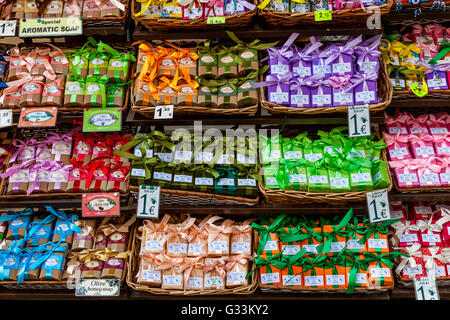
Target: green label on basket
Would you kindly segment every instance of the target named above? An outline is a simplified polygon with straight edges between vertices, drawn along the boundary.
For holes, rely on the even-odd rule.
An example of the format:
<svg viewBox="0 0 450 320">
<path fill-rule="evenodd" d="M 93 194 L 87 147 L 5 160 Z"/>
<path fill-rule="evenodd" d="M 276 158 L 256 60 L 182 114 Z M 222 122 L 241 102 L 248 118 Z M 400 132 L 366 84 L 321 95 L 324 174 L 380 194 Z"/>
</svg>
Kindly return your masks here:
<svg viewBox="0 0 450 320">
<path fill-rule="evenodd" d="M 315 21 L 328 21 L 332 20 L 332 15 L 331 10 L 324 10 L 322 11 L 315 11 L 314 13 L 314 17 Z"/>
<path fill-rule="evenodd" d="M 91 108 L 84 111 L 83 124 L 83 132 L 104 132 L 119 131 L 121 130 L 122 114 L 122 108 Z"/>
<path fill-rule="evenodd" d="M 428 94 L 428 87 L 425 81 L 424 81 L 421 88 L 417 82 L 412 83 L 410 86 L 410 90 L 416 95 L 420 97 L 422 97 Z"/>
<path fill-rule="evenodd" d="M 225 17 L 209 17 L 208 16 L 206 24 L 207 23 L 208 24 L 225 24 Z"/>
</svg>

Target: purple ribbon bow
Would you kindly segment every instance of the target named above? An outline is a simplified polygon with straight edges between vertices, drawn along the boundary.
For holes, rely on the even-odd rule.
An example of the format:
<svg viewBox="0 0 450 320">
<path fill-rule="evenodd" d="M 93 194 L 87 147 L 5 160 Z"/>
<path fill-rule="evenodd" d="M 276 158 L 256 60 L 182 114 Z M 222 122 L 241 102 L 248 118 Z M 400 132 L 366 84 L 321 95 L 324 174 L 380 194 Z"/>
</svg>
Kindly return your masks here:
<svg viewBox="0 0 450 320">
<path fill-rule="evenodd" d="M 26 142 L 19 140 L 17 140 L 17 139 L 12 142 L 12 145 L 17 148 L 18 148 L 14 154 L 13 155 L 9 162 L 12 163 L 14 163 L 19 155 L 21 154 L 26 147 L 35 147 L 37 140 L 33 138 Z"/>
<path fill-rule="evenodd" d="M 314 51 L 318 50 L 323 44 L 320 42 L 314 42 L 307 46 L 302 50 L 297 49 L 296 51 L 295 49 L 295 53 L 291 61 L 294 62 L 301 60 L 307 62 L 312 61 Z"/>
<path fill-rule="evenodd" d="M 1 178 L 4 178 L 9 177 L 13 175 L 19 171 L 23 169 L 28 167 L 34 163 L 35 163 L 35 161 L 34 159 L 30 159 L 23 162 L 18 166 L 15 166 L 11 167 L 5 172 L 1 174 L 0 175 Z"/>
<path fill-rule="evenodd" d="M 312 83 L 312 80 L 309 78 L 301 78 L 295 77 L 297 78 L 292 78 L 290 82 L 290 90 L 299 92 L 302 86 L 306 86 L 311 87 Z"/>
<path fill-rule="evenodd" d="M 324 63 L 326 65 L 330 64 L 335 60 L 345 54 L 352 56 L 354 51 L 354 47 L 362 41 L 362 35 L 361 35 L 356 38 L 352 40 L 347 41 L 344 45 L 333 45 L 329 47 L 326 51 L 323 52 L 318 56 L 323 57 L 327 57 L 327 58 Z"/>
<path fill-rule="evenodd" d="M 355 48 L 355 52 L 358 57 L 357 62 L 360 66 L 366 61 L 368 56 L 369 56 L 376 59 L 381 55 L 381 53 L 378 49 L 380 43 L 381 35 L 379 35 L 371 38 L 365 41 Z"/>
<path fill-rule="evenodd" d="M 366 81 L 369 80 L 376 81 L 378 78 L 378 76 L 376 72 L 373 71 L 368 73 L 357 74 L 353 75 L 352 80 L 351 78 L 352 85 L 343 91 L 346 92 L 352 89 L 356 86 L 362 83 L 364 83 L 364 91 L 368 91 Z"/>
<path fill-rule="evenodd" d="M 270 57 L 271 58 L 276 59 L 280 56 L 285 58 L 289 60 L 293 57 L 294 53 L 294 49 L 291 46 L 299 35 L 299 33 L 292 33 L 292 34 L 281 48 L 277 47 L 267 48 L 267 51 Z M 266 58 L 261 61 L 268 59 Z"/>
<path fill-rule="evenodd" d="M 51 132 L 46 135 L 47 139 L 45 142 L 45 143 L 50 144 L 52 144 L 58 141 L 71 142 L 72 140 L 72 135 L 74 134 L 74 130 L 71 131 L 71 132 L 63 134 L 60 135 L 60 134 L 53 132 Z"/>
<path fill-rule="evenodd" d="M 62 168 L 63 166 L 63 162 L 57 161 L 45 161 L 41 162 L 38 162 L 29 167 L 30 175 L 35 172 L 36 174 L 35 179 L 31 185 L 29 187 L 27 191 L 27 195 L 31 194 L 36 187 L 38 186 L 41 181 L 39 179 L 39 170 L 45 171 L 49 172 L 58 170 Z"/>
<path fill-rule="evenodd" d="M 279 75 L 273 74 L 267 75 L 265 81 L 261 82 L 253 83 L 250 85 L 254 88 L 258 88 L 268 86 L 283 84 L 289 85 L 293 76 L 294 75 L 290 72 L 283 75 Z"/>
</svg>

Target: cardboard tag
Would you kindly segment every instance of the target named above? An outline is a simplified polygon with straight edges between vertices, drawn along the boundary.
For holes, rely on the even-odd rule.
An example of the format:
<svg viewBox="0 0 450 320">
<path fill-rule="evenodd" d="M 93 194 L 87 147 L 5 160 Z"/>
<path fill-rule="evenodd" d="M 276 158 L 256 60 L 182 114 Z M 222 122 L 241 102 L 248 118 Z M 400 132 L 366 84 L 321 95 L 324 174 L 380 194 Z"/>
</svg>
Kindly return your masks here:
<svg viewBox="0 0 450 320">
<path fill-rule="evenodd" d="M 61 17 L 59 18 L 44 18 L 32 19 L 26 18 L 20 20 L 19 33 L 19 37 L 25 38 L 26 37 L 44 37 L 67 36 L 74 36 L 83 34 L 82 22 L 82 17 Z"/>
<path fill-rule="evenodd" d="M 11 36 L 15 36 L 16 34 L 16 30 L 17 20 L 0 20 L 0 36 L 4 37 Z"/>
<path fill-rule="evenodd" d="M 120 200 L 118 191 L 111 193 L 87 193 L 82 195 L 82 217 L 92 217 L 115 216 L 120 216 Z"/>
<path fill-rule="evenodd" d="M 209 24 L 225 24 L 226 19 L 225 18 L 227 17 L 208 17 L 206 23 Z"/>
<path fill-rule="evenodd" d="M 165 105 L 161 106 L 156 106 L 155 108 L 154 119 L 172 119 L 173 117 L 173 111 L 174 105 Z"/>
<path fill-rule="evenodd" d="M 56 123 L 58 108 L 54 107 L 33 107 L 31 108 L 22 108 L 19 119 L 18 128 L 38 127 L 52 127 L 56 126 Z"/>
<path fill-rule="evenodd" d="M 0 128 L 7 127 L 12 125 L 12 118 L 13 114 L 12 109 L 4 109 L 0 110 Z"/>
<path fill-rule="evenodd" d="M 137 211 L 137 218 L 158 218 L 159 214 L 160 192 L 160 187 L 151 185 L 152 186 L 142 185 L 139 188 L 138 202 Z"/>
<path fill-rule="evenodd" d="M 314 13 L 314 17 L 315 21 L 328 21 L 332 20 L 332 15 L 331 10 L 323 10 L 321 11 L 315 11 Z"/>
<path fill-rule="evenodd" d="M 387 189 L 382 189 L 384 190 L 380 190 L 369 192 L 367 192 L 367 202 L 369 213 L 370 223 L 376 223 L 391 219 Z"/>
<path fill-rule="evenodd" d="M 120 296 L 120 279 L 78 279 L 76 283 L 76 287 L 75 296 L 79 297 L 106 296 Z"/>
<path fill-rule="evenodd" d="M 440 300 L 438 289 L 436 285 L 436 283 L 435 278 L 431 277 L 422 277 L 418 278 L 414 278 L 414 284 L 416 300 Z"/>
<path fill-rule="evenodd" d="M 84 110 L 83 119 L 83 132 L 102 132 L 121 131 L 122 117 L 122 108 L 90 108 Z"/>
<path fill-rule="evenodd" d="M 413 93 L 419 97 L 422 97 L 428 94 L 428 87 L 425 81 L 424 81 L 422 85 L 422 88 L 420 88 L 417 82 L 415 82 L 410 85 L 410 89 Z"/>
<path fill-rule="evenodd" d="M 357 137 L 368 136 L 371 134 L 370 123 L 370 119 L 369 104 L 354 106 L 348 106 L 348 115 L 349 137 Z"/>
</svg>

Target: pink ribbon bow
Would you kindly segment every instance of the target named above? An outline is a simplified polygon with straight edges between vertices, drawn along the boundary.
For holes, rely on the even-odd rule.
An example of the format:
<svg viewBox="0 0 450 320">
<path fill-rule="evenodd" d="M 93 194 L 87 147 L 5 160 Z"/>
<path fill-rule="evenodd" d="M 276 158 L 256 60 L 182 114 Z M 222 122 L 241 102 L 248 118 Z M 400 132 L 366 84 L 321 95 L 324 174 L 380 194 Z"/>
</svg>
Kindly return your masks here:
<svg viewBox="0 0 450 320">
<path fill-rule="evenodd" d="M 394 145 L 395 150 L 396 149 L 400 148 L 400 144 L 398 143 L 402 143 L 407 144 L 408 142 L 408 136 L 399 134 L 401 133 L 400 131 L 395 135 L 391 135 L 385 132 L 383 132 L 383 136 L 384 140 L 388 146 L 393 145 Z"/>
<path fill-rule="evenodd" d="M 445 113 L 441 112 L 441 113 L 436 114 L 438 115 L 430 114 L 428 116 L 427 125 L 431 126 L 446 127 L 447 127 L 448 117 L 447 113 Z"/>
<path fill-rule="evenodd" d="M 401 114 L 396 117 L 395 118 L 387 115 L 387 113 L 385 113 L 385 121 L 386 125 L 390 126 L 391 125 L 397 125 L 400 127 L 406 124 L 409 116 L 406 114 Z"/>
<path fill-rule="evenodd" d="M 419 177 L 427 170 L 429 170 L 436 173 L 440 173 L 442 169 L 442 166 L 438 163 L 439 159 L 438 157 L 433 156 L 426 159 L 417 159 L 413 160 L 416 161 L 418 166 L 418 173 Z"/>
<path fill-rule="evenodd" d="M 350 78 L 353 76 L 349 75 L 345 75 L 341 76 L 333 76 L 328 79 L 330 84 L 334 89 L 338 89 L 339 87 L 339 90 L 341 93 L 345 91 L 344 87 L 347 87 L 351 85 Z"/>
<path fill-rule="evenodd" d="M 414 134 L 409 136 L 409 142 L 412 143 L 417 143 L 422 147 L 424 147 L 426 142 L 428 142 L 432 143 L 433 142 L 433 138 L 431 135 L 422 133 L 418 135 L 416 135 Z"/>
</svg>

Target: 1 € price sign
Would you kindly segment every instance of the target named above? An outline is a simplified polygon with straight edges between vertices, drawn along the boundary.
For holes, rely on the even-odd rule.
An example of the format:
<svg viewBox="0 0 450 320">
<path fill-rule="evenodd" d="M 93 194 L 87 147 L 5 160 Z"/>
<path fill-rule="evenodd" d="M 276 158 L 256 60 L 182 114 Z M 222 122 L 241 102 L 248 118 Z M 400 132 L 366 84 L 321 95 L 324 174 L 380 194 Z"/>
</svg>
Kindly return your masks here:
<svg viewBox="0 0 450 320">
<path fill-rule="evenodd" d="M 371 134 L 370 125 L 370 119 L 369 104 L 354 106 L 348 106 L 348 113 L 349 135 L 351 137 L 357 137 L 368 136 Z"/>
<path fill-rule="evenodd" d="M 379 190 L 367 193 L 367 202 L 369 213 L 370 223 L 376 223 L 391 219 L 387 189 L 382 189 L 384 190 Z"/>
<path fill-rule="evenodd" d="M 172 119 L 173 117 L 173 111 L 174 105 L 163 105 L 161 106 L 156 106 L 155 109 L 154 115 L 154 119 Z"/>
<path fill-rule="evenodd" d="M 159 213 L 160 191 L 160 186 L 153 186 L 141 185 L 139 188 L 138 200 L 137 215 L 138 218 L 158 218 Z"/>
<path fill-rule="evenodd" d="M 436 284 L 435 277 L 422 277 L 418 278 L 414 278 L 414 286 L 415 290 L 416 300 L 440 300 L 439 294 L 438 291 Z"/>
</svg>

